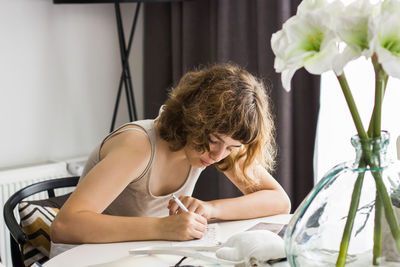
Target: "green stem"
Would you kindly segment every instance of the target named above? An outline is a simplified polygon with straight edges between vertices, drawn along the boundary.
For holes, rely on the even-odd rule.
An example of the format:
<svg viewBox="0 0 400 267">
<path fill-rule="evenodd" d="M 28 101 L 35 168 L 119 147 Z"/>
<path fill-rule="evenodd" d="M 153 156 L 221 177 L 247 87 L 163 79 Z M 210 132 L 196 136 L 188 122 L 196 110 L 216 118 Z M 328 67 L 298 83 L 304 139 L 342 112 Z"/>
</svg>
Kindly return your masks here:
<svg viewBox="0 0 400 267">
<path fill-rule="evenodd" d="M 370 137 L 376 137 L 380 136 L 381 130 L 381 119 L 382 103 L 386 87 L 388 76 L 379 63 L 375 54 L 372 58 L 372 62 L 374 67 L 375 75 L 375 102 L 372 116 L 370 126 L 368 132 Z M 371 125 L 373 130 L 370 133 Z"/>
<path fill-rule="evenodd" d="M 400 254 L 400 231 L 398 221 L 395 213 L 394 212 L 393 206 L 385 185 L 383 182 L 380 167 L 378 162 L 378 165 L 374 162 L 373 153 L 369 146 L 365 145 L 367 146 L 363 146 L 363 152 L 365 156 L 366 163 L 370 166 L 371 172 L 374 178 L 379 198 L 383 205 L 385 216 L 388 223 L 398 251 Z"/>
<path fill-rule="evenodd" d="M 396 245 L 397 250 L 400 254 L 400 231 L 398 221 L 396 215 L 395 215 L 392 203 L 390 197 L 382 180 L 381 173 L 380 171 L 376 172 L 372 172 L 373 176 L 374 176 L 377 189 L 379 198 L 381 198 L 385 214 L 386 219 L 388 223 L 393 237 Z M 372 164 L 371 168 L 376 168 L 379 166 L 375 166 Z"/>
<path fill-rule="evenodd" d="M 373 257 L 373 265 L 380 265 L 381 252 L 382 232 L 382 219 L 381 221 L 382 213 L 382 203 L 377 190 L 376 194 L 375 207 L 374 232 L 374 236 Z"/>
<path fill-rule="evenodd" d="M 348 249 L 355 217 L 358 207 L 364 176 L 364 172 L 359 174 L 354 187 L 348 215 L 341 242 L 340 249 L 338 257 L 336 264 L 337 267 L 343 267 L 346 263 L 347 253 Z M 343 74 L 337 77 L 340 84 L 348 106 L 351 114 L 359 136 L 362 140 L 367 140 L 368 136 L 364 129 L 359 113 L 345 76 L 343 72 Z M 363 156 L 360 162 L 360 167 L 365 167 L 366 165 Z"/>
<path fill-rule="evenodd" d="M 340 249 L 336 264 L 337 267 L 341 266 L 345 266 L 346 262 L 347 254 L 348 249 L 355 218 L 358 209 L 360 198 L 364 177 L 365 172 L 360 172 L 354 186 L 349 210 L 341 242 Z M 364 168 L 366 165 L 364 160 L 360 160 L 359 168 Z"/>
<path fill-rule="evenodd" d="M 360 139 L 364 139 L 364 140 L 368 138 L 367 133 L 366 133 L 364 128 L 353 97 L 348 84 L 344 72 L 341 76 L 337 76 L 347 103 L 351 114 L 358 133 Z"/>
<path fill-rule="evenodd" d="M 372 60 L 373 65 L 375 74 L 375 102 L 372 116 L 370 122 L 368 133 L 369 137 L 378 137 L 381 132 L 381 117 L 382 103 L 385 92 L 388 79 L 388 76 L 379 63 L 376 55 L 373 55 Z M 374 265 L 379 265 L 381 256 L 382 229 L 382 202 L 377 189 L 376 194 L 375 209 L 374 232 L 373 262 Z"/>
<path fill-rule="evenodd" d="M 365 141 L 367 141 L 368 136 L 363 127 L 356 105 L 345 76 L 343 73 L 342 75 L 337 76 L 354 122 L 361 142 L 363 146 L 363 158 L 365 161 L 366 165 L 369 165 L 371 169 L 377 169 L 378 166 L 373 162 L 372 151 Z M 382 200 L 385 216 L 390 228 L 398 250 L 400 253 L 400 231 L 396 216 L 389 196 L 381 176 L 380 171 L 371 171 L 374 177 L 379 198 Z M 344 266 L 346 258 L 349 240 L 344 239 L 341 244 L 339 255 L 336 266 Z M 377 111 L 374 110 L 371 128 L 372 126 L 372 136 L 376 133 L 376 128 L 380 129 L 381 120 L 380 119 L 380 114 L 375 115 Z M 343 236 L 346 238 L 351 235 L 352 227 L 354 223 L 354 217 L 350 216 L 345 223 L 349 225 L 344 231 Z M 354 189 L 352 199 L 352 203 L 357 203 L 360 193 L 354 193 L 358 189 Z M 382 86 L 381 85 L 382 90 L 380 95 L 383 95 L 387 80 L 387 76 Z M 381 110 L 381 104 L 377 104 L 377 110 Z M 378 97 L 377 101 L 381 102 L 383 99 Z M 384 73 L 383 69 L 381 73 Z"/>
</svg>

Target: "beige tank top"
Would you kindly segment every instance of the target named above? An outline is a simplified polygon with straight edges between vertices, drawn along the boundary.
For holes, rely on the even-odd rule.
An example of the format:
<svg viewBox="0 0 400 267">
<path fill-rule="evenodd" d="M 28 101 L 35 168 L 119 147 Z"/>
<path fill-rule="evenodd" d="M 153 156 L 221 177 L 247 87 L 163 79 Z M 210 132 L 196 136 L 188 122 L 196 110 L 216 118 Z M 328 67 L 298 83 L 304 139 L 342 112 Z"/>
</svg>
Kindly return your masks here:
<svg viewBox="0 0 400 267">
<path fill-rule="evenodd" d="M 154 196 L 150 191 L 150 181 L 152 169 L 153 167 L 156 148 L 156 133 L 154 125 L 154 120 L 143 120 L 125 124 L 111 133 L 102 141 L 100 145 L 96 147 L 89 157 L 87 161 L 81 177 L 81 181 L 91 169 L 100 161 L 99 156 L 100 149 L 105 142 L 117 134 L 130 130 L 134 130 L 141 131 L 147 134 L 151 144 L 151 157 L 144 171 L 139 178 L 136 179 L 128 185 L 112 203 L 105 209 L 104 214 L 123 216 L 150 217 L 163 217 L 168 215 L 168 210 L 167 208 L 170 195 L 162 196 Z M 197 168 L 192 166 L 187 177 L 185 182 L 177 191 L 173 192 L 176 196 L 187 195 L 191 195 L 198 178 L 204 168 Z M 120 129 L 128 125 L 136 125 L 142 128 L 126 128 L 122 130 Z M 113 177 L 108 178 L 113 179 Z"/>
</svg>

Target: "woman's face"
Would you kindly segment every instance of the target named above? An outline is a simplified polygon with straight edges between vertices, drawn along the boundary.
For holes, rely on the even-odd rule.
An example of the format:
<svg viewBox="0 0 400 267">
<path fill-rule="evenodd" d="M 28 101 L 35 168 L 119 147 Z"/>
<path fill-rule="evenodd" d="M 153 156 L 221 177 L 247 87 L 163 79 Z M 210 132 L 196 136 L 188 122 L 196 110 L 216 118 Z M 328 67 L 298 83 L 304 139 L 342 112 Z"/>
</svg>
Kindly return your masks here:
<svg viewBox="0 0 400 267">
<path fill-rule="evenodd" d="M 184 149 L 186 156 L 192 166 L 199 167 L 206 167 L 210 165 L 220 161 L 225 158 L 234 150 L 242 146 L 242 142 L 235 140 L 228 136 L 220 134 L 209 134 L 209 144 L 210 150 L 202 153 L 197 151 L 193 148 L 185 145 Z"/>
</svg>

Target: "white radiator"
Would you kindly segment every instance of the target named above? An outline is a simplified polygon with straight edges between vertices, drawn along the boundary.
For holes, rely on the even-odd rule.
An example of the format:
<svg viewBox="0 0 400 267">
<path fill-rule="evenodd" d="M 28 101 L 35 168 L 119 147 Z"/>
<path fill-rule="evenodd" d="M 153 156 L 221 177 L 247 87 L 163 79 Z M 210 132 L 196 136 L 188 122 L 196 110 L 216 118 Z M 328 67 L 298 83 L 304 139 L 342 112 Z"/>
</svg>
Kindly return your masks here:
<svg viewBox="0 0 400 267">
<path fill-rule="evenodd" d="M 12 264 L 10 248 L 9 232 L 5 224 L 3 214 L 3 208 L 5 203 L 11 195 L 20 189 L 34 183 L 41 181 L 57 178 L 78 175 L 75 173 L 71 174 L 68 170 L 71 170 L 71 165 L 75 168 L 83 163 L 79 161 L 75 161 L 71 164 L 67 162 L 57 162 L 9 170 L 0 171 L 0 213 L 1 217 L 0 224 L 0 254 L 2 263 L 7 267 L 12 267 Z M 47 193 L 43 192 L 28 198 L 30 200 L 38 200 L 47 198 Z M 72 189 L 56 189 L 56 195 L 70 192 Z M 15 214 L 17 214 L 15 209 Z"/>
</svg>

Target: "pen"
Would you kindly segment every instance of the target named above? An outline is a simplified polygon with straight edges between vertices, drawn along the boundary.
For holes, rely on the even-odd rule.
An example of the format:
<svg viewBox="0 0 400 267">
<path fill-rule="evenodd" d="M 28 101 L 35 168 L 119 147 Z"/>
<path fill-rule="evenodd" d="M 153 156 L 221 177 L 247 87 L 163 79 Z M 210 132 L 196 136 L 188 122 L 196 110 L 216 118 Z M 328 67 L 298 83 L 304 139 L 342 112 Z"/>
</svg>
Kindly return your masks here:
<svg viewBox="0 0 400 267">
<path fill-rule="evenodd" d="M 178 205 L 183 211 L 188 212 L 188 210 L 180 200 L 173 194 L 172 193 L 172 198 Z"/>
</svg>

